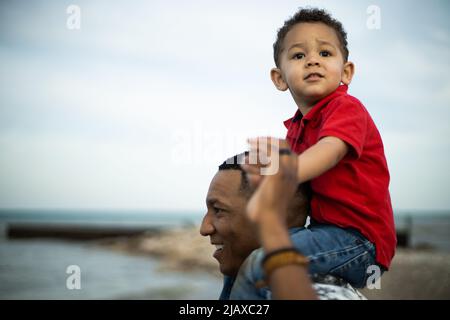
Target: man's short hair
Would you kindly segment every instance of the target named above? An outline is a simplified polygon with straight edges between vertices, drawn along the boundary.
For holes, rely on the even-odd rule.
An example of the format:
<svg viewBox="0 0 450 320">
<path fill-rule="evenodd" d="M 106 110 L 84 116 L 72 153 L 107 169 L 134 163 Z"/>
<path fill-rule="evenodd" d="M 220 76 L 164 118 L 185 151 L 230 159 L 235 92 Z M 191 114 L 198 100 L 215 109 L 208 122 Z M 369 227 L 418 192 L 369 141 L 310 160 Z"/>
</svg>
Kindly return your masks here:
<svg viewBox="0 0 450 320">
<path fill-rule="evenodd" d="M 241 181 L 239 191 L 243 192 L 245 196 L 249 198 L 252 193 L 251 187 L 246 174 L 240 165 L 245 163 L 245 157 L 249 155 L 249 151 L 244 151 L 246 152 L 241 153 L 229 158 L 222 163 L 219 167 L 219 171 L 228 170 L 237 170 L 241 172 Z M 309 211 L 309 202 L 311 198 L 312 194 L 310 187 L 308 183 L 303 183 L 298 185 L 296 193 L 302 195 L 307 201 L 307 211 Z"/>
<path fill-rule="evenodd" d="M 240 165 L 240 164 L 244 164 L 244 161 L 245 157 L 250 153 L 247 151 L 242 153 L 241 153 L 229 158 L 222 163 L 219 167 L 219 171 L 228 170 L 237 170 L 241 172 L 241 179 L 239 191 L 243 192 L 247 198 L 248 197 L 249 197 L 251 193 L 250 186 L 247 176 L 245 172 Z"/>
<path fill-rule="evenodd" d="M 344 58 L 344 62 L 348 62 L 349 51 L 347 47 L 347 35 L 341 23 L 332 17 L 328 12 L 323 9 L 313 8 L 300 8 L 300 10 L 293 16 L 289 19 L 285 21 L 283 27 L 278 30 L 276 42 L 273 44 L 274 54 L 274 60 L 277 67 L 280 67 L 279 58 L 283 48 L 283 41 L 287 34 L 292 28 L 294 26 L 299 23 L 322 23 L 334 29 L 340 43 L 340 48 Z"/>
</svg>

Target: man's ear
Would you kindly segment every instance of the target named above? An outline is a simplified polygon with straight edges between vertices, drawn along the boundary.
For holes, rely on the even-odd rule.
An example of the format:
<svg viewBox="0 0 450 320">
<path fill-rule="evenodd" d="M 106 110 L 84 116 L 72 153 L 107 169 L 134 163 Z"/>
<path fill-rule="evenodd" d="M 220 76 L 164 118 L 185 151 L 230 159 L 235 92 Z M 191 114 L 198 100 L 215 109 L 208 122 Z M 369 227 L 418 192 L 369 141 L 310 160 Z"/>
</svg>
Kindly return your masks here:
<svg viewBox="0 0 450 320">
<path fill-rule="evenodd" d="M 272 68 L 270 73 L 272 81 L 277 89 L 281 91 L 285 91 L 288 89 L 288 85 L 287 84 L 284 80 L 282 76 L 281 70 L 278 68 Z"/>
<path fill-rule="evenodd" d="M 344 65 L 341 82 L 345 84 L 345 85 L 349 85 L 350 84 L 354 74 L 355 70 L 355 65 L 351 62 L 349 61 L 344 64 Z"/>
</svg>

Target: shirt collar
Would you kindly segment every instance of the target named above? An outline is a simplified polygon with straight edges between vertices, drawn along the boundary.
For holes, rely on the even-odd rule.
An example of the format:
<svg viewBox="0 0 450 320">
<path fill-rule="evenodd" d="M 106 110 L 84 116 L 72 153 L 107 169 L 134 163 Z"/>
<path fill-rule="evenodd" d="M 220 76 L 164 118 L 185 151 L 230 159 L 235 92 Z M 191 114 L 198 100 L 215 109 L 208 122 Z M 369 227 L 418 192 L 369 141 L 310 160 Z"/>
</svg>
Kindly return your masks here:
<svg viewBox="0 0 450 320">
<path fill-rule="evenodd" d="M 285 127 L 289 129 L 291 123 L 294 123 L 301 120 L 304 117 L 304 121 L 313 119 L 316 115 L 323 107 L 327 105 L 327 103 L 336 97 L 341 95 L 345 95 L 346 94 L 349 86 L 344 84 L 339 86 L 336 90 L 327 96 L 323 98 L 313 106 L 311 110 L 303 117 L 303 116 L 299 110 L 298 109 L 293 117 L 289 119 L 284 121 L 284 123 Z"/>
<path fill-rule="evenodd" d="M 224 275 L 223 282 L 223 288 L 219 298 L 219 300 L 229 300 L 232 287 L 234 283 L 235 279 L 234 277 Z"/>
</svg>

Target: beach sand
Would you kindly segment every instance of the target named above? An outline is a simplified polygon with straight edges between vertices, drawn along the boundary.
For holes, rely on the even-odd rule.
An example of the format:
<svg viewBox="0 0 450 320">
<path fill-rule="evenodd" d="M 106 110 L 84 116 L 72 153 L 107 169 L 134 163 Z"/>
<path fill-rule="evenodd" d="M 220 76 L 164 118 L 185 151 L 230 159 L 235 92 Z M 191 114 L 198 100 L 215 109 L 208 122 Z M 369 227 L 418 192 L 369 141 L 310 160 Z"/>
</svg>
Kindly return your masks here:
<svg viewBox="0 0 450 320">
<path fill-rule="evenodd" d="M 389 271 L 384 274 L 381 279 L 381 289 L 365 289 L 361 292 L 369 299 L 450 299 L 450 253 L 420 249 L 398 249 Z M 189 228 L 169 230 L 159 235 L 144 235 L 131 237 L 104 239 L 96 243 L 114 250 L 119 250 L 131 254 L 147 255 L 161 257 L 161 270 L 186 272 L 193 271 L 204 271 L 221 277 L 217 262 L 212 256 L 215 249 L 209 242 L 209 238 L 200 236 L 197 228 Z"/>
<path fill-rule="evenodd" d="M 383 275 L 381 279 L 381 289 L 374 289 L 370 290 L 366 288 L 361 292 L 369 299 L 450 299 L 450 254 L 442 252 L 429 250 L 398 249 L 392 263 L 390 270 Z"/>
</svg>

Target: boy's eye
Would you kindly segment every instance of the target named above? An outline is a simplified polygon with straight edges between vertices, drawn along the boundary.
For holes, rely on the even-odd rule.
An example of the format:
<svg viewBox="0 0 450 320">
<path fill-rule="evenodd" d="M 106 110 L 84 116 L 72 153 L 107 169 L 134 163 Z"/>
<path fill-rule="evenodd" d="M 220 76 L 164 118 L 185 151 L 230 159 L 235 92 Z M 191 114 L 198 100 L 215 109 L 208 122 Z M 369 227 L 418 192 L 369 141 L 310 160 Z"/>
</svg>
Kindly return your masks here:
<svg viewBox="0 0 450 320">
<path fill-rule="evenodd" d="M 296 53 L 293 57 L 293 59 L 295 59 L 299 60 L 305 57 L 306 56 L 302 53 Z"/>
<path fill-rule="evenodd" d="M 332 55 L 331 54 L 330 52 L 325 50 L 326 51 L 321 51 L 320 54 L 320 56 L 324 57 L 328 57 Z"/>
</svg>

